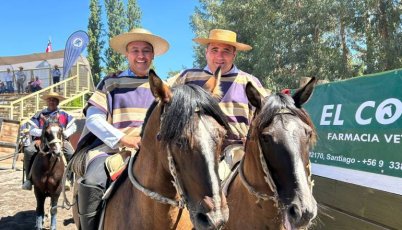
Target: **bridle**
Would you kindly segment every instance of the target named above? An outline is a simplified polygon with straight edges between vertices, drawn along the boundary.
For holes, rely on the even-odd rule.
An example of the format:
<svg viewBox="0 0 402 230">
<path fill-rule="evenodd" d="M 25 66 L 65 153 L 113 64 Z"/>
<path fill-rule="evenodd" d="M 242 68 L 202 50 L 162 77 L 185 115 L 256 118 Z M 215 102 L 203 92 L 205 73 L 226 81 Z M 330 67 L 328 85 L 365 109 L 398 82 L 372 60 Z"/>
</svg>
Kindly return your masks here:
<svg viewBox="0 0 402 230">
<path fill-rule="evenodd" d="M 53 137 L 55 138 L 50 141 L 48 141 L 47 138 L 42 137 L 43 146 L 50 150 L 45 152 L 46 154 L 50 154 L 54 155 L 58 157 L 62 154 L 58 153 L 55 153 L 55 152 L 50 149 L 52 149 L 51 146 L 55 144 L 59 144 L 63 145 L 63 137 L 61 133 L 62 131 L 62 127 L 58 121 L 53 123 L 58 125 L 57 126 L 59 129 L 58 133 Z M 46 120 L 44 127 L 46 127 L 46 129 L 51 128 L 49 125 L 50 124 L 54 124 L 47 121 Z M 47 130 L 44 130 L 44 133 L 42 134 L 43 136 L 46 131 L 47 133 Z M 42 147 L 42 151 L 40 152 L 44 152 Z M 60 136 L 61 138 L 58 137 Z M 62 145 L 61 147 L 63 147 Z"/>
<path fill-rule="evenodd" d="M 169 166 L 169 170 L 172 177 L 173 177 L 173 181 L 171 181 L 176 190 L 176 191 L 179 196 L 179 200 L 172 199 L 165 196 L 157 192 L 149 190 L 143 186 L 138 182 L 133 174 L 132 168 L 136 158 L 138 152 L 132 152 L 132 155 L 129 161 L 128 170 L 128 175 L 130 180 L 134 187 L 140 191 L 145 195 L 150 198 L 160 203 L 164 204 L 168 204 L 174 207 L 177 207 L 182 210 L 187 204 L 181 184 L 178 178 L 177 173 L 176 167 L 171 153 L 170 148 L 167 148 L 167 158 Z M 166 106 L 164 106 L 162 113 L 160 117 L 160 124 L 162 124 L 166 110 Z M 159 132 L 156 139 L 160 141 Z"/>
<path fill-rule="evenodd" d="M 240 178 L 242 183 L 248 191 L 251 194 L 257 198 L 256 204 L 262 201 L 266 201 L 270 200 L 274 202 L 275 207 L 279 207 L 279 196 L 277 188 L 269 170 L 267 164 L 265 157 L 264 157 L 260 142 L 261 141 L 257 141 L 258 148 L 259 154 L 259 158 L 264 174 L 264 179 L 266 183 L 270 189 L 273 193 L 273 195 L 269 195 L 263 192 L 259 192 L 249 184 L 244 175 L 243 169 L 244 157 L 241 160 L 238 169 Z M 310 161 L 309 160 L 307 167 L 309 174 L 307 179 L 311 190 L 314 184 L 314 183 L 311 179 Z M 274 116 L 284 114 L 293 114 L 288 108 L 284 108 L 275 113 Z M 250 128 L 248 136 L 247 134 L 247 139 L 250 140 Z"/>
<path fill-rule="evenodd" d="M 164 204 L 168 204 L 174 207 L 178 207 L 178 208 L 182 209 L 186 206 L 186 202 L 184 196 L 181 184 L 180 184 L 177 176 L 177 172 L 173 158 L 168 147 L 168 158 L 170 174 L 174 177 L 172 182 L 176 190 L 179 195 L 179 200 L 172 199 L 146 188 L 139 183 L 135 177 L 132 169 L 137 156 L 139 152 L 132 152 L 132 155 L 129 161 L 128 170 L 128 175 L 130 180 L 134 187 L 140 191 L 145 195 L 150 198 L 160 203 Z"/>
</svg>

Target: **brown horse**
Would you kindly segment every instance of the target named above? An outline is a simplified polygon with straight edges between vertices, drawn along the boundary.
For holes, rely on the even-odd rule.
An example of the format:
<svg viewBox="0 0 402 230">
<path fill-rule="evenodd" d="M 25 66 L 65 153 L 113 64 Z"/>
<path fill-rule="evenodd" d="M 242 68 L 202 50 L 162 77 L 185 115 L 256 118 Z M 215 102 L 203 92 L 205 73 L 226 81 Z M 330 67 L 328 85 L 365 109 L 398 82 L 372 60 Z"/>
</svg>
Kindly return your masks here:
<svg viewBox="0 0 402 230">
<path fill-rule="evenodd" d="M 51 197 L 51 230 L 56 229 L 57 204 L 62 188 L 62 179 L 65 165 L 63 159 L 63 154 L 62 150 L 63 140 L 62 127 L 58 120 L 58 116 L 46 118 L 42 117 L 45 121 L 41 137 L 41 142 L 37 156 L 36 156 L 31 169 L 32 180 L 34 187 L 34 191 L 37 203 L 36 214 L 36 229 L 43 229 L 44 205 L 46 197 Z"/>
<path fill-rule="evenodd" d="M 131 158 L 127 170 L 128 176 L 122 180 L 120 185 L 108 201 L 105 210 L 103 221 L 103 229 L 190 229 L 214 229 L 219 228 L 228 220 L 228 209 L 225 198 L 221 190 L 218 172 L 218 163 L 225 135 L 229 128 L 226 120 L 215 99 L 206 91 L 199 86 L 191 85 L 185 85 L 171 88 L 160 79 L 154 72 L 150 71 L 149 78 L 150 88 L 156 99 L 148 110 L 143 126 L 141 148 L 139 152 Z M 215 92 L 218 80 L 212 78 L 206 85 L 214 87 L 209 88 L 210 92 Z"/>
<path fill-rule="evenodd" d="M 246 87 L 246 94 L 251 104 L 257 108 L 250 126 L 249 132 L 245 146 L 245 155 L 239 165 L 237 174 L 228 188 L 227 198 L 230 214 L 226 229 L 306 229 L 317 214 L 317 204 L 312 194 L 312 186 L 309 156 L 309 146 L 315 142 L 316 136 L 315 129 L 309 116 L 301 107 L 309 98 L 312 93 L 316 80 L 312 79 L 308 84 L 297 91 L 292 97 L 279 93 L 263 98 L 249 82 Z"/>
</svg>

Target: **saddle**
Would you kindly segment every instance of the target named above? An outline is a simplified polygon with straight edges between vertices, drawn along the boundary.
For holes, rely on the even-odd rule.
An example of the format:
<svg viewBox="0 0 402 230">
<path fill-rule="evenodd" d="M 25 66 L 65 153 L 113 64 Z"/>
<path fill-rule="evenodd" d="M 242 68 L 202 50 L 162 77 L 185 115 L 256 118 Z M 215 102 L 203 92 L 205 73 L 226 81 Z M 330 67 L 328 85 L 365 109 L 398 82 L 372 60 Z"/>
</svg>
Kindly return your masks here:
<svg viewBox="0 0 402 230">
<path fill-rule="evenodd" d="M 126 167 L 128 162 L 129 156 L 131 155 L 131 151 L 126 149 L 122 149 L 122 150 L 106 158 L 105 162 L 105 166 L 110 179 L 114 181 L 119 177 Z M 132 150 L 132 151 L 136 151 L 137 150 Z"/>
<path fill-rule="evenodd" d="M 230 185 L 239 172 L 238 170 L 239 168 L 240 162 L 237 162 L 232 170 L 228 176 L 222 182 L 221 187 L 223 192 L 225 196 L 227 196 Z"/>
</svg>

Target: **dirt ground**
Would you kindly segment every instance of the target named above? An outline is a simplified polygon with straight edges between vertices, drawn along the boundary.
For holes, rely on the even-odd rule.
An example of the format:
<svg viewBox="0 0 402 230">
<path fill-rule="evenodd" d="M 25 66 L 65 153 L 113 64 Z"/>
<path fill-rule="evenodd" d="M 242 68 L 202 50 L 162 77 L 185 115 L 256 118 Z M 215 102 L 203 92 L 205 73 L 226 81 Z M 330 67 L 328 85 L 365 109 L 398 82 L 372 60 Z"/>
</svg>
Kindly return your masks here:
<svg viewBox="0 0 402 230">
<path fill-rule="evenodd" d="M 35 215 L 36 203 L 35 196 L 33 191 L 26 191 L 21 189 L 22 172 L 20 167 L 17 166 L 17 170 L 5 169 L 0 169 L 0 230 L 18 230 L 33 229 L 35 225 Z M 60 208 L 59 207 L 57 215 L 57 229 L 70 230 L 75 230 L 76 228 L 73 220 L 72 209 L 68 210 Z M 48 213 L 44 225 L 45 229 L 49 229 L 50 224 L 49 203 L 51 198 L 47 198 L 45 205 L 45 212 Z M 66 194 L 71 202 L 72 192 L 67 190 Z M 58 204 L 61 205 L 63 197 L 61 194 Z"/>
</svg>

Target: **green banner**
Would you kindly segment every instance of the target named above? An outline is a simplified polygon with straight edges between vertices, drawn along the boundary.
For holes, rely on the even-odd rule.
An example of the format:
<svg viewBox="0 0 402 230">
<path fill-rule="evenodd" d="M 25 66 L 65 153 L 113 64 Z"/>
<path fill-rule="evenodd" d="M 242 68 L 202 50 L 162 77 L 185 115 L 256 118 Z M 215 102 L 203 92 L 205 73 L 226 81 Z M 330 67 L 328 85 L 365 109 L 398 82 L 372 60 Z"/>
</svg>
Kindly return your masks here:
<svg viewBox="0 0 402 230">
<path fill-rule="evenodd" d="M 402 69 L 377 74 L 353 78 L 348 80 L 320 85 L 316 86 L 313 96 L 305 106 L 311 117 L 317 129 L 318 139 L 317 143 L 310 153 L 310 158 L 313 163 L 334 166 L 402 178 Z"/>
</svg>

